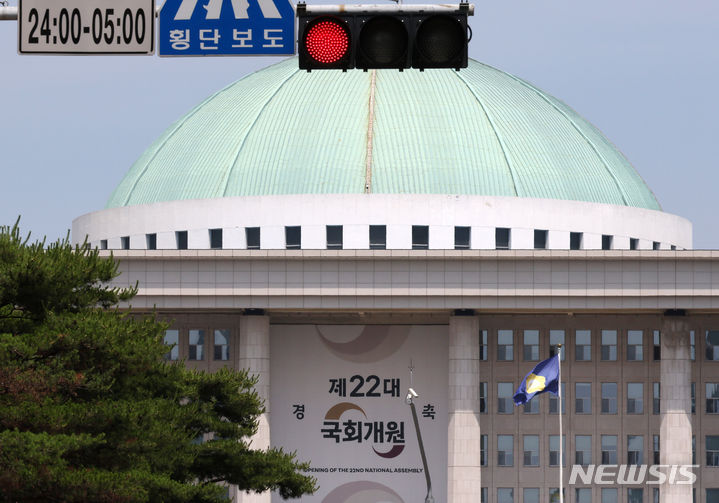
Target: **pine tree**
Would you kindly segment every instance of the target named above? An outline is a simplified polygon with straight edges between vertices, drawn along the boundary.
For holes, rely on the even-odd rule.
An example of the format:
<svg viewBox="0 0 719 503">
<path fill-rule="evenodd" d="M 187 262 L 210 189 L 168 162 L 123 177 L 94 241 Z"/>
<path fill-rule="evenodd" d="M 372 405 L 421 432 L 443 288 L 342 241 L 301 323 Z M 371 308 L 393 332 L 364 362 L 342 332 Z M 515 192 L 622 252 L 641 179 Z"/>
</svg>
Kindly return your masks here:
<svg viewBox="0 0 719 503">
<path fill-rule="evenodd" d="M 253 389 L 256 380 L 244 373 L 227 369 L 212 373 L 189 370 L 180 364 L 163 361 L 168 348 L 161 342 L 166 326 L 153 319 L 135 317 L 114 307 L 121 301 L 129 300 L 137 290 L 110 288 L 106 283 L 118 275 L 118 264 L 111 258 L 104 258 L 86 244 L 72 247 L 67 238 L 49 245 L 22 239 L 17 223 L 12 227 L 0 227 L 0 500 L 11 502 L 225 502 L 227 483 L 249 491 L 277 490 L 283 498 L 296 498 L 315 491 L 316 480 L 301 473 L 308 465 L 297 461 L 294 455 L 278 449 L 252 450 L 246 439 L 255 432 L 263 404 Z"/>
</svg>

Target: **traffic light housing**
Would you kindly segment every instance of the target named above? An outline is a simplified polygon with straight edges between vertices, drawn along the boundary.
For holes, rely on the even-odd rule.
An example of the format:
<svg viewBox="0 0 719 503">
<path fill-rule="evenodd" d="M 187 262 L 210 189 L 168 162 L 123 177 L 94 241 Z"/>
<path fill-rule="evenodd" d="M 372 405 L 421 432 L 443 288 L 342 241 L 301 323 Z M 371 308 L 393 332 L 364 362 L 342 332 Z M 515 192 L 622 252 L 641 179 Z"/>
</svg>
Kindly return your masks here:
<svg viewBox="0 0 719 503">
<path fill-rule="evenodd" d="M 467 16 L 473 14 L 473 6 L 467 3 L 452 5 L 348 5 L 341 6 L 323 5 L 308 5 L 301 3 L 297 5 L 299 68 L 307 70 L 320 69 L 346 69 L 415 68 L 422 70 L 429 68 L 467 68 L 467 52 L 468 36 Z"/>
</svg>

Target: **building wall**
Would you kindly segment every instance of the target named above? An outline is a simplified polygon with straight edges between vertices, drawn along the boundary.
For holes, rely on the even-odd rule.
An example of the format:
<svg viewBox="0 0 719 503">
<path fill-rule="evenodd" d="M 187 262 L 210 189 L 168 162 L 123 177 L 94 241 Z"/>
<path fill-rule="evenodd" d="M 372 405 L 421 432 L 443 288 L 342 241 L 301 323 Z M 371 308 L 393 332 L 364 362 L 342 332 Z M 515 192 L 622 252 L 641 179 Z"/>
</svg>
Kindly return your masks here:
<svg viewBox="0 0 719 503">
<path fill-rule="evenodd" d="M 482 486 L 487 489 L 488 502 L 497 502 L 497 488 L 512 489 L 515 502 L 520 502 L 522 488 L 539 488 L 540 503 L 550 503 L 549 490 L 558 486 L 558 469 L 549 465 L 549 435 L 558 434 L 557 415 L 549 413 L 549 394 L 539 395 L 534 399 L 540 406 L 537 414 L 525 413 L 523 407 L 511 407 L 509 414 L 498 413 L 498 383 L 510 383 L 513 390 L 537 362 L 524 357 L 524 331 L 538 331 L 539 339 L 537 359 L 541 360 L 550 356 L 550 330 L 564 330 L 565 339 L 562 381 L 566 383 L 564 426 L 567 478 L 575 457 L 576 435 L 591 435 L 591 463 L 601 464 L 601 435 L 617 435 L 617 463 L 627 463 L 627 435 L 643 435 L 643 463 L 653 465 L 652 437 L 660 434 L 662 415 L 653 413 L 653 383 L 659 382 L 661 361 L 655 358 L 654 337 L 657 330 L 660 338 L 665 319 L 661 314 L 624 313 L 608 312 L 565 314 L 537 311 L 529 313 L 478 313 L 477 336 L 480 342 L 479 383 L 487 383 L 487 391 L 480 419 L 481 434 L 487 437 L 486 465 L 482 467 Z M 706 435 L 719 435 L 719 415 L 706 412 L 705 383 L 719 383 L 719 362 L 707 358 L 706 331 L 719 329 L 719 317 L 715 313 L 685 316 L 688 332 L 684 335 L 692 341 L 691 382 L 695 384 L 695 412 L 691 416 L 691 428 L 696 444 L 696 464 L 701 465 L 695 486 L 698 503 L 706 503 L 706 489 L 719 487 L 719 467 L 706 466 Z M 359 315 L 368 323 L 391 323 L 400 328 L 408 323 L 437 327 L 448 326 L 450 312 L 432 314 L 420 311 L 372 313 L 335 313 L 327 311 L 267 312 L 273 335 L 280 329 L 289 337 L 293 326 L 311 326 L 316 323 L 330 324 L 353 331 Z M 185 312 L 164 314 L 180 332 L 179 357 L 189 355 L 189 329 L 203 327 L 210 331 L 219 327 L 231 329 L 231 362 L 216 362 L 212 351 L 206 351 L 203 361 L 186 362 L 193 367 L 211 370 L 225 364 L 236 367 L 242 356 L 238 352 L 242 313 Z M 601 413 L 601 383 L 617 382 L 617 414 Z M 498 466 L 497 435 L 513 435 L 513 466 Z M 522 449 L 524 435 L 537 435 L 539 441 L 538 466 L 524 466 Z M 575 383 L 591 383 L 591 414 L 576 413 Z M 627 412 L 627 383 L 641 383 L 643 391 L 643 412 L 636 414 Z M 616 361 L 602 361 L 601 334 L 603 330 L 617 331 Z M 591 361 L 576 361 L 576 339 L 578 329 L 591 332 Z M 498 335 L 500 330 L 511 330 L 513 337 L 513 359 L 499 362 Z M 628 333 L 631 329 L 642 333 L 642 360 L 628 360 Z M 601 486 L 591 486 L 592 501 L 601 502 Z M 567 503 L 575 503 L 575 488 L 588 486 L 567 487 Z M 619 488 L 619 502 L 627 503 L 626 486 L 605 486 Z M 644 502 L 651 502 L 653 486 L 644 486 Z M 438 355 L 440 367 L 446 368 L 446 356 Z M 317 394 L 325 397 L 327 390 L 318 388 Z M 300 457 L 313 458 L 312 454 L 300 452 Z M 282 368 L 272 367 L 275 374 L 283 372 Z M 311 399 L 305 405 L 312 408 Z"/>
<path fill-rule="evenodd" d="M 261 249 L 282 249 L 286 247 L 284 227 L 302 226 L 302 249 L 327 249 L 325 229 L 326 225 L 342 225 L 344 229 L 344 247 L 348 249 L 369 249 L 369 225 L 387 225 L 387 249 L 412 249 L 412 225 L 429 226 L 428 249 L 455 249 L 454 226 L 471 227 L 471 249 L 495 249 L 495 228 L 511 228 L 510 249 L 534 249 L 534 230 L 548 230 L 547 249 L 570 249 L 570 231 L 583 233 L 581 249 L 602 249 L 602 235 L 613 236 L 612 249 L 630 249 L 630 238 L 637 238 L 637 249 L 652 249 L 654 241 L 663 249 L 692 249 L 692 227 L 686 219 L 660 211 L 588 202 L 506 197 L 437 195 L 433 194 L 346 194 L 342 195 L 295 195 L 240 197 L 200 200 L 176 201 L 107 209 L 83 215 L 73 222 L 72 241 L 80 243 L 87 236 L 93 246 L 99 246 L 106 240 L 108 249 L 121 249 L 121 236 L 129 237 L 131 249 L 146 249 L 146 234 L 157 234 L 157 249 L 176 249 L 175 231 L 187 231 L 189 249 L 210 249 L 209 229 L 223 229 L 223 248 L 240 249 L 247 247 L 243 229 L 258 226 L 261 230 Z"/>
</svg>

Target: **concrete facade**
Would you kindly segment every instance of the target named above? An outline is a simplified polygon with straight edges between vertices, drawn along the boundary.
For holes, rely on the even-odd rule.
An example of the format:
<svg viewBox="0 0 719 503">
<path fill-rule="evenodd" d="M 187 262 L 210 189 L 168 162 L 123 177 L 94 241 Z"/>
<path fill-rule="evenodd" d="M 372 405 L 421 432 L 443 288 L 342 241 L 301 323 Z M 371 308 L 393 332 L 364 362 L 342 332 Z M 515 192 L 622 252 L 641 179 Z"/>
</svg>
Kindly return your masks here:
<svg viewBox="0 0 719 503">
<path fill-rule="evenodd" d="M 210 249 L 209 229 L 220 228 L 223 232 L 223 249 L 246 249 L 245 228 L 260 227 L 261 249 L 286 249 L 285 226 L 302 226 L 301 248 L 311 250 L 327 249 L 326 225 L 343 225 L 344 249 L 369 249 L 369 225 L 387 226 L 387 249 L 412 249 L 412 225 L 429 226 L 428 249 L 450 250 L 455 248 L 454 226 L 471 227 L 470 248 L 475 249 L 496 249 L 495 228 L 511 228 L 510 249 L 534 249 L 534 230 L 546 230 L 548 249 L 570 249 L 570 232 L 582 232 L 581 249 L 602 249 L 602 235 L 613 236 L 612 249 L 630 249 L 630 238 L 637 239 L 637 249 L 651 250 L 655 241 L 663 249 L 691 249 L 692 227 L 686 219 L 656 210 L 587 202 L 508 197 L 474 196 L 452 196 L 432 194 L 368 194 L 263 196 L 174 201 L 101 210 L 77 218 L 73 223 L 72 239 L 80 243 L 86 235 L 93 245 L 99 247 L 105 239 L 109 249 L 121 249 L 120 237 L 129 236 L 131 249 L 146 249 L 146 233 L 157 234 L 157 249 L 177 249 L 175 231 L 188 231 L 188 249 Z"/>
<path fill-rule="evenodd" d="M 203 326 L 209 335 L 217 327 L 231 330 L 230 362 L 217 362 L 207 350 L 203 361 L 190 361 L 187 365 L 210 370 L 226 364 L 260 373 L 260 394 L 269 396 L 269 344 L 274 324 L 420 324 L 448 326 L 449 370 L 448 376 L 447 495 L 434 494 L 436 501 L 473 501 L 502 502 L 511 493 L 514 502 L 531 501 L 536 493 L 539 503 L 550 503 L 558 482 L 558 469 L 552 449 L 558 432 L 558 403 L 547 394 L 534 398 L 532 408 L 508 406 L 503 390 L 513 390 L 537 362 L 550 356 L 553 344 L 563 343 L 562 380 L 564 384 L 565 484 L 573 464 L 698 464 L 697 481 L 693 486 L 630 484 L 588 484 L 564 485 L 567 503 L 615 501 L 629 503 L 640 494 L 643 502 L 688 502 L 711 503 L 707 490 L 719 489 L 718 467 L 707 465 L 706 437 L 719 435 L 719 417 L 705 405 L 705 385 L 719 382 L 719 362 L 710 359 L 706 349 L 708 332 L 719 329 L 719 252 L 682 251 L 593 252 L 371 251 L 189 251 L 115 251 L 123 274 L 114 282 L 119 286 L 141 283 L 132 307 L 139 310 L 155 307 L 180 331 L 179 358 L 187 358 L 190 330 Z M 264 417 L 254 445 L 270 445 L 269 421 Z M 511 334 L 511 359 L 499 343 Z M 241 496 L 241 501 L 268 501 L 268 495 Z M 499 453 L 508 439 L 512 451 Z"/>
<path fill-rule="evenodd" d="M 255 389 L 265 405 L 265 411 L 258 419 L 258 431 L 251 439 L 251 447 L 256 449 L 265 450 L 271 446 L 270 423 L 270 399 L 271 387 L 270 364 L 270 319 L 266 316 L 243 316 L 240 320 L 239 358 L 238 365 L 239 369 L 247 369 L 250 374 L 257 376 L 258 380 Z M 238 501 L 244 503 L 269 503 L 271 494 L 267 492 L 262 494 L 250 493 L 238 493 Z"/>
<path fill-rule="evenodd" d="M 451 503 L 470 503 L 476 500 L 476 495 L 481 492 L 481 438 L 479 396 L 479 340 L 477 336 L 479 329 L 478 317 L 472 316 L 454 316 L 449 319 L 449 405 L 448 458 L 448 488 L 447 501 Z"/>
</svg>

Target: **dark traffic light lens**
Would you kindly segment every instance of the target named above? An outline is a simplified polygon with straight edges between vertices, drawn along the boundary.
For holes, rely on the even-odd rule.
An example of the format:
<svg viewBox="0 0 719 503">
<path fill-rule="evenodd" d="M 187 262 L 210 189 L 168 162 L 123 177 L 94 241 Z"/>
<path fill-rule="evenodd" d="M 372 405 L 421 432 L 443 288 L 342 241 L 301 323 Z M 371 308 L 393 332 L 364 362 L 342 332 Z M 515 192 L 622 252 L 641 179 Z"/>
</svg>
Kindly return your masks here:
<svg viewBox="0 0 719 503">
<path fill-rule="evenodd" d="M 415 42 L 417 49 L 425 60 L 431 64 L 442 65 L 452 61 L 459 56 L 467 42 L 466 35 L 461 23 L 452 17 L 444 15 L 435 15 L 424 20 L 418 28 Z"/>
<path fill-rule="evenodd" d="M 402 63 L 406 58 L 408 43 L 408 33 L 404 23 L 395 17 L 385 16 L 376 16 L 367 21 L 362 27 L 359 38 L 360 60 L 357 66 L 365 68 L 392 67 L 398 65 L 402 67 Z"/>
<path fill-rule="evenodd" d="M 336 63 L 346 56 L 349 50 L 350 39 L 349 30 L 346 24 L 341 20 L 330 17 L 316 18 L 305 31 L 303 43 L 304 48 L 308 55 L 318 63 L 327 64 Z"/>
</svg>

